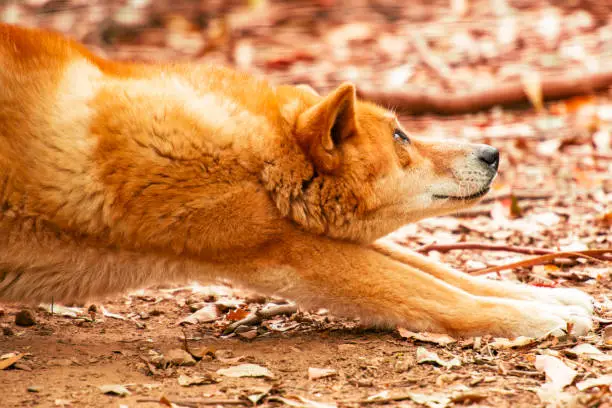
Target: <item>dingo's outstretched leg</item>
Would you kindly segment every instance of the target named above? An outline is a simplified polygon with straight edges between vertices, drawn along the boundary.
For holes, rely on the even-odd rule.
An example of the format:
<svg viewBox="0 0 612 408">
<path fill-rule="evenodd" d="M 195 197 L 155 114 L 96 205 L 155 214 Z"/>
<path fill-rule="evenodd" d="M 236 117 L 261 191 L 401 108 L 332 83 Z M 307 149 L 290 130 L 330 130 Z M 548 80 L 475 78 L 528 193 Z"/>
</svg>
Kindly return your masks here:
<svg viewBox="0 0 612 408">
<path fill-rule="evenodd" d="M 591 297 L 580 290 L 564 288 L 542 288 L 477 277 L 458 271 L 446 265 L 433 261 L 425 256 L 409 250 L 387 238 L 383 238 L 373 243 L 373 248 L 394 259 L 428 273 L 435 277 L 472 294 L 480 296 L 489 296 L 514 299 L 536 301 L 559 305 L 576 306 L 582 307 L 590 314 L 593 310 L 593 305 Z"/>
</svg>

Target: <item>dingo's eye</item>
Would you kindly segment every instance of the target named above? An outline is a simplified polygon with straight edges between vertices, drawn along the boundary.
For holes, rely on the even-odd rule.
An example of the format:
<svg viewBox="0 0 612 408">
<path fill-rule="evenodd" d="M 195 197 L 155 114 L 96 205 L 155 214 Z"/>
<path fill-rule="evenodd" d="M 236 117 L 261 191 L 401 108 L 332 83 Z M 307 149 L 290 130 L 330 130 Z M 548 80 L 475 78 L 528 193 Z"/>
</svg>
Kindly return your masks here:
<svg viewBox="0 0 612 408">
<path fill-rule="evenodd" d="M 399 129 L 395 129 L 394 132 L 393 136 L 396 141 L 403 143 L 410 143 L 410 139 L 409 138 L 403 131 Z"/>
</svg>

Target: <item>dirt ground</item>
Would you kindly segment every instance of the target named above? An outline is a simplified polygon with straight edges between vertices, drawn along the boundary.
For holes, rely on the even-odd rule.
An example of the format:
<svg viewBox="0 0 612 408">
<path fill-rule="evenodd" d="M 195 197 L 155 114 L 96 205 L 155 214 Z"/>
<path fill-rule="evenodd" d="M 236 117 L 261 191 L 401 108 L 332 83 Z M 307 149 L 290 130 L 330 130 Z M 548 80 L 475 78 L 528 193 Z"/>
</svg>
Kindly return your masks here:
<svg viewBox="0 0 612 408">
<path fill-rule="evenodd" d="M 70 308 L 54 304 L 54 315 L 42 307 L 0 303 L 0 406 L 148 407 L 169 406 L 294 406 L 316 408 L 371 405 L 440 407 L 466 405 L 477 407 L 612 407 L 612 281 L 610 262 L 563 255 L 533 265 L 487 274 L 490 279 L 509 279 L 542 286 L 577 287 L 593 295 L 598 304 L 594 330 L 585 337 L 522 339 L 511 344 L 487 337 L 449 340 L 439 336 L 361 328 L 358 321 L 336 319 L 324 310 L 292 313 L 293 305 L 282 299 L 266 298 L 227 285 L 150 288 Z M 448 1 L 416 2 L 401 7 L 386 1 L 273 2 L 266 8 L 244 9 L 239 2 L 123 2 L 38 1 L 0 2 L 0 19 L 62 30 L 107 55 L 122 58 L 207 61 L 234 65 L 277 82 L 307 82 L 323 92 L 343 80 L 352 80 L 362 87 L 400 89 L 435 89 L 446 92 L 476 89 L 515 77 L 526 68 L 547 75 L 587 70 L 608 64 L 612 47 L 612 25 L 605 2 L 582 1 L 571 7 L 543 1 L 470 1 L 468 11 L 452 10 Z M 500 109 L 460 116 L 402 116 L 403 125 L 417 135 L 453 137 L 492 144 L 502 151 L 500 173 L 488 198 L 471 210 L 410 225 L 393 234 L 396 240 L 467 272 L 533 257 L 508 250 L 514 247 L 568 251 L 612 248 L 612 95 L 603 93 L 549 104 L 537 112 L 528 106 L 516 110 Z M 413 50 L 409 39 L 416 31 L 426 39 L 431 51 L 451 73 L 450 77 L 427 65 Z M 278 310 L 287 313 L 270 315 L 228 331 L 228 326 L 259 310 Z M 448 251 L 435 245 L 459 245 L 466 243 L 505 246 L 506 250 L 461 249 Z M 224 369 L 238 366 L 245 375 L 244 363 L 260 377 L 230 377 Z M 198 321 L 180 322 L 197 311 Z M 124 395 L 108 395 L 105 386 Z M 499 12 L 500 5 L 510 6 L 511 12 Z M 33 322 L 22 314 L 29 309 Z M 557 388 L 548 386 L 569 379 Z"/>
</svg>

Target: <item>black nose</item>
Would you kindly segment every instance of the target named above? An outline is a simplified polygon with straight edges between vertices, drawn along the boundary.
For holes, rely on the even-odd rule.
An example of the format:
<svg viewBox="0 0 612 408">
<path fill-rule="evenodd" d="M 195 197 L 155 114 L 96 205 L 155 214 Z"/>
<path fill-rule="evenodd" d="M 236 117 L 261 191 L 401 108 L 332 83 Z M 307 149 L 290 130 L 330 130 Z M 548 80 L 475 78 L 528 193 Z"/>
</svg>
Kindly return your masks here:
<svg viewBox="0 0 612 408">
<path fill-rule="evenodd" d="M 476 153 L 478 158 L 483 162 L 493 169 L 497 170 L 499 163 L 499 152 L 497 149 L 487 145 L 482 145 L 484 146 L 479 147 Z"/>
</svg>

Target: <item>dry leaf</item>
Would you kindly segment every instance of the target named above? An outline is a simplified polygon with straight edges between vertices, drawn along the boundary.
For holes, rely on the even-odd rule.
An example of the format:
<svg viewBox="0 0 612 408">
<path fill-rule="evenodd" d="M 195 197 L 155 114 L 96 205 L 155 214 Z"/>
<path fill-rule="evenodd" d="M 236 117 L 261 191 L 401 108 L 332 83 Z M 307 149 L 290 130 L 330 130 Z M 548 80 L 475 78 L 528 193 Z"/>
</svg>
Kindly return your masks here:
<svg viewBox="0 0 612 408">
<path fill-rule="evenodd" d="M 604 343 L 607 345 L 612 345 L 612 326 L 607 326 L 604 330 L 603 337 Z"/>
<path fill-rule="evenodd" d="M 269 400 L 281 402 L 289 406 L 299 408 L 335 408 L 338 406 L 334 403 L 329 403 L 313 401 L 299 396 L 293 397 L 300 400 L 298 401 L 291 399 L 282 397 L 274 396 L 275 397 L 269 398 Z"/>
<path fill-rule="evenodd" d="M 333 376 L 337 374 L 337 372 L 335 369 L 325 368 L 316 368 L 310 367 L 308 370 L 308 376 L 309 380 L 314 380 Z"/>
<path fill-rule="evenodd" d="M 494 349 L 506 349 L 516 347 L 520 347 L 529 345 L 539 341 L 533 338 L 522 336 L 520 336 L 512 340 L 505 338 L 495 338 L 494 341 L 489 344 L 490 347 Z"/>
<path fill-rule="evenodd" d="M 227 314 L 227 318 L 232 321 L 237 321 L 241 320 L 245 318 L 249 315 L 249 311 L 244 309 L 236 309 L 238 310 L 231 311 Z"/>
<path fill-rule="evenodd" d="M 586 107 L 592 108 L 595 102 L 596 102 L 596 98 L 592 95 L 586 95 L 584 96 L 578 96 L 570 98 L 551 105 L 550 112 L 556 114 L 562 114 L 573 113 L 585 108 Z"/>
<path fill-rule="evenodd" d="M 611 226 L 612 226 L 612 211 L 606 213 L 601 217 L 601 221 L 605 224 Z"/>
<path fill-rule="evenodd" d="M 99 387 L 103 394 L 109 394 L 113 395 L 124 396 L 131 395 L 130 391 L 122 385 L 116 384 L 110 384 L 108 385 L 103 385 Z"/>
<path fill-rule="evenodd" d="M 523 212 L 519 204 L 518 200 L 515 195 L 511 195 L 510 200 L 510 214 L 512 218 L 518 218 L 522 217 L 523 213 Z"/>
<path fill-rule="evenodd" d="M 585 357 L 594 360 L 602 362 L 608 361 L 612 361 L 612 355 L 605 354 L 597 348 L 590 344 L 585 343 L 576 346 L 566 351 L 572 354 Z"/>
<path fill-rule="evenodd" d="M 60 305 L 54 304 L 55 305 L 41 303 L 38 307 L 50 313 L 64 317 L 76 318 L 83 313 L 83 309 L 76 307 L 68 307 Z"/>
<path fill-rule="evenodd" d="M 273 387 L 269 386 L 267 387 L 257 387 L 253 389 L 249 389 L 249 393 L 254 392 L 253 394 L 250 394 L 246 397 L 255 405 L 256 405 L 260 402 L 262 398 L 269 394 Z"/>
<path fill-rule="evenodd" d="M 215 304 L 208 304 L 194 313 L 181 320 L 180 320 L 178 324 L 189 324 L 208 323 L 217 320 L 218 316 L 218 312 L 217 308 Z"/>
<path fill-rule="evenodd" d="M 390 394 L 390 392 L 389 390 L 385 390 L 370 396 L 366 398 L 366 401 L 372 401 L 389 398 Z"/>
<path fill-rule="evenodd" d="M 197 385 L 210 384 L 217 382 L 211 375 L 203 376 L 189 376 L 182 373 L 178 378 L 179 385 L 186 387 L 193 385 Z"/>
<path fill-rule="evenodd" d="M 215 348 L 210 346 L 201 346 L 199 347 L 191 347 L 186 351 L 190 354 L 195 358 L 198 359 L 202 359 L 204 356 L 209 355 L 212 357 L 215 357 Z"/>
<path fill-rule="evenodd" d="M 571 401 L 575 398 L 570 394 L 562 390 L 572 383 L 578 372 L 565 365 L 563 361 L 551 355 L 536 355 L 535 366 L 537 370 L 545 373 L 547 382 L 540 387 L 536 392 L 540 400 L 549 407 L 571 406 Z"/>
<path fill-rule="evenodd" d="M 23 353 L 11 353 L 0 356 L 0 370 L 3 370 L 10 367 L 22 358 L 23 358 L 25 354 Z"/>
<path fill-rule="evenodd" d="M 430 408 L 444 408 L 448 406 L 451 402 L 451 398 L 449 396 L 442 394 L 430 394 L 430 395 L 415 393 L 410 393 L 409 395 L 411 400 L 419 404 L 425 405 Z"/>
<path fill-rule="evenodd" d="M 224 311 L 228 310 L 229 309 L 238 309 L 244 306 L 246 304 L 245 303 L 244 299 L 230 298 L 223 298 L 216 301 L 215 304 L 219 310 Z"/>
<path fill-rule="evenodd" d="M 416 333 L 405 329 L 401 327 L 397 329 L 399 334 L 404 338 L 408 338 L 418 340 L 423 342 L 434 343 L 442 346 L 446 346 L 456 342 L 455 339 L 445 334 L 439 334 L 423 332 L 421 333 Z"/>
<path fill-rule="evenodd" d="M 124 316 L 110 312 L 102 305 L 101 304 L 100 309 L 102 312 L 103 316 L 116 319 L 123 320 L 128 320 Z"/>
<path fill-rule="evenodd" d="M 273 374 L 266 368 L 255 364 L 240 364 L 242 365 L 234 366 L 229 368 L 217 370 L 217 374 L 229 377 L 265 377 L 274 378 Z"/>
<path fill-rule="evenodd" d="M 167 365 L 186 366 L 191 366 L 196 364 L 196 362 L 191 354 L 190 354 L 184 350 L 180 349 L 172 349 L 166 352 L 163 358 L 163 362 Z"/>
<path fill-rule="evenodd" d="M 556 357 L 548 355 L 538 355 L 536 357 L 535 366 L 537 370 L 545 373 L 547 382 L 551 387 L 560 391 L 561 390 L 572 383 L 577 374 L 577 372 L 566 365 L 563 361 Z"/>
<path fill-rule="evenodd" d="M 608 374 L 597 378 L 594 378 L 577 383 L 576 386 L 580 391 L 583 391 L 590 388 L 602 386 L 606 386 L 610 387 L 612 392 L 612 374 Z"/>
<path fill-rule="evenodd" d="M 423 347 L 418 347 L 416 354 L 417 363 L 421 364 L 426 363 L 433 363 L 443 367 L 449 368 L 461 366 L 461 361 L 456 357 L 449 361 L 446 361 L 440 358 L 437 353 L 429 351 Z"/>
<path fill-rule="evenodd" d="M 483 392 L 479 392 L 475 390 L 468 389 L 463 390 L 458 392 L 454 392 L 451 396 L 451 401 L 455 403 L 464 404 L 468 404 L 481 401 L 487 398 L 487 394 Z"/>
</svg>

